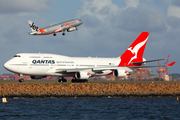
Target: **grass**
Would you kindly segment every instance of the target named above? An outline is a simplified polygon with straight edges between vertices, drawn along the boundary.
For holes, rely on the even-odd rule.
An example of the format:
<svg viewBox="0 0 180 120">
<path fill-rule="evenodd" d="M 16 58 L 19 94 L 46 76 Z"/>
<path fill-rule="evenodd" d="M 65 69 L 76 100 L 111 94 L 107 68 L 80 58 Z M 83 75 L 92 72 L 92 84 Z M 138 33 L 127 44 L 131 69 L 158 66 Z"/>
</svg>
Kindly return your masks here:
<svg viewBox="0 0 180 120">
<path fill-rule="evenodd" d="M 139 84 L 152 84 L 150 83 L 159 84 L 169 84 L 180 83 L 180 81 L 88 81 L 88 83 L 123 83 L 134 84 L 132 83 Z M 21 83 L 17 80 L 0 80 L 0 84 L 5 84 L 9 83 L 9 84 L 13 83 L 22 84 L 28 84 L 33 83 L 37 84 L 41 83 L 44 84 L 49 83 L 53 84 L 58 83 L 60 82 L 53 80 L 25 80 L 25 81 Z M 67 84 L 73 83 L 71 81 L 67 81 L 66 85 Z"/>
</svg>

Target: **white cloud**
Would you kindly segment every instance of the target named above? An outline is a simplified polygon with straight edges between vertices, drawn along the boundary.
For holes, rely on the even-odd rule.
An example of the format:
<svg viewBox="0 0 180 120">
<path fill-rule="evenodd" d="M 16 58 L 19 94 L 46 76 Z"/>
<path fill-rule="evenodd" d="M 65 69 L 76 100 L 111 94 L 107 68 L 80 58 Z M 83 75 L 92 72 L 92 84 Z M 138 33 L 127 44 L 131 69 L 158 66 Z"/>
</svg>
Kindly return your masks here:
<svg viewBox="0 0 180 120">
<path fill-rule="evenodd" d="M 113 4 L 112 4 L 111 0 L 103 0 L 103 2 L 98 0 L 81 0 L 81 3 L 84 5 L 82 5 L 80 10 L 78 12 L 77 16 L 80 17 L 84 15 L 88 15 L 97 17 L 98 19 L 102 21 L 108 18 L 109 16 L 107 15 L 112 15 L 116 14 L 119 9 L 119 7 L 117 5 Z"/>
<path fill-rule="evenodd" d="M 139 4 L 139 0 L 125 0 L 126 6 L 128 7 L 132 7 L 137 8 L 137 7 Z"/>
<path fill-rule="evenodd" d="M 0 13 L 11 13 L 26 12 L 33 12 L 42 11 L 46 11 L 50 9 L 48 5 L 49 4 L 54 2 L 51 0 L 1 0 L 0 3 Z"/>
<path fill-rule="evenodd" d="M 33 12 L 21 12 L 17 14 L 19 15 L 18 16 L 22 17 L 25 16 L 36 16 L 37 18 L 37 14 Z"/>
<path fill-rule="evenodd" d="M 176 6 L 172 5 L 168 7 L 168 8 L 167 16 L 169 16 L 167 17 L 172 16 L 180 18 L 180 7 L 178 6 Z"/>
<path fill-rule="evenodd" d="M 116 57 L 121 55 L 139 34 L 143 31 L 149 31 L 150 33 L 149 40 L 145 52 L 144 56 L 147 60 L 155 58 L 163 58 L 167 56 L 167 55 L 171 55 L 171 60 L 176 60 L 180 59 L 177 54 L 179 53 L 174 54 L 174 51 L 180 51 L 178 46 L 180 43 L 179 39 L 180 37 L 180 31 L 179 24 L 180 18 L 176 17 L 172 17 L 172 15 L 167 17 L 167 6 L 174 6 L 174 4 L 170 4 L 167 0 L 160 0 L 160 2 L 156 0 L 148 0 L 149 2 L 142 0 L 125 0 L 126 6 L 122 7 L 121 5 L 113 4 L 111 0 L 81 0 L 81 5 L 77 12 L 76 18 L 82 19 L 83 24 L 78 27 L 78 31 L 71 32 L 66 34 L 66 36 L 61 36 L 60 32 L 55 38 L 51 35 L 43 36 L 31 36 L 25 33 L 31 32 L 27 21 L 32 19 L 38 27 L 44 27 L 55 20 L 64 18 L 69 15 L 68 11 L 64 10 L 65 14 L 62 15 L 57 7 L 56 11 L 45 15 L 46 10 L 53 9 L 48 3 L 53 0 L 33 0 L 29 1 L 23 0 L 8 0 L 13 5 L 8 5 L 6 0 L 2 0 L 0 6 L 0 25 L 2 29 L 0 29 L 0 55 L 4 56 L 1 60 L 1 66 L 3 66 L 3 63 L 9 59 L 15 54 L 21 52 L 43 52 L 59 54 L 71 56 L 87 56 L 110 57 Z M 167 30 L 167 26 L 172 29 Z M 44 12 L 43 15 L 38 13 L 40 13 Z M 44 15 L 46 18 L 41 17 Z M 15 14 L 8 14 L 13 13 Z"/>
<path fill-rule="evenodd" d="M 170 2 L 166 0 L 158 1 L 158 5 L 156 6 L 157 1 L 155 0 L 154 1 L 150 0 L 148 2 L 141 0 L 125 0 L 126 6 L 122 7 L 123 6 L 118 6 L 112 3 L 111 0 L 106 0 L 102 2 L 95 0 L 84 0 L 80 2 L 82 3 L 81 8 L 78 10 L 77 17 L 82 19 L 84 23 L 77 34 L 82 42 L 80 48 L 85 50 L 79 53 L 84 56 L 86 52 L 91 50 L 90 54 L 99 56 L 112 57 L 120 56 L 127 48 L 138 35 L 143 31 L 149 31 L 150 35 L 148 43 L 145 52 L 144 57 L 148 59 L 164 58 L 171 54 L 173 61 L 177 55 L 173 56 L 173 51 L 169 49 L 169 45 L 173 45 L 174 41 L 176 41 L 175 45 L 173 48 L 173 50 L 178 50 L 177 44 L 180 44 L 180 41 L 177 41 L 178 35 L 174 34 L 180 32 L 180 30 L 175 23 L 179 23 L 178 19 L 174 19 L 166 16 L 167 8 L 170 4 Z M 82 40 L 80 36 L 84 36 Z M 176 27 L 176 33 L 174 31 Z M 171 27 L 171 29 L 168 28 Z"/>
<path fill-rule="evenodd" d="M 83 19 L 81 20 L 86 21 L 82 24 L 87 28 L 86 31 L 93 36 L 94 33 L 100 33 L 97 35 L 107 34 L 115 36 L 118 38 L 119 31 L 129 31 L 133 32 L 134 31 L 140 33 L 138 32 L 145 31 L 162 31 L 166 30 L 165 21 L 165 17 L 163 12 L 161 9 L 144 4 L 140 4 L 138 0 L 126 0 L 126 6 L 122 7 L 120 7 L 112 3 L 111 0 L 106 0 L 102 2 L 98 0 L 93 0 L 91 1 L 87 0 L 83 0 L 81 8 L 78 10 L 77 17 Z"/>
</svg>

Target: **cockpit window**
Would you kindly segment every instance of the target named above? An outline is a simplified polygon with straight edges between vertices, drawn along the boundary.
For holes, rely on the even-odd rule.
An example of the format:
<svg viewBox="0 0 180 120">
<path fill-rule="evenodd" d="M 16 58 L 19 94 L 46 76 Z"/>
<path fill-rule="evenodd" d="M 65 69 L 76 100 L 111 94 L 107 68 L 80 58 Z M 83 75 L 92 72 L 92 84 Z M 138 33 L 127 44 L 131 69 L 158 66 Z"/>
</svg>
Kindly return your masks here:
<svg viewBox="0 0 180 120">
<path fill-rule="evenodd" d="M 19 55 L 14 55 L 14 57 L 22 57 Z"/>
</svg>

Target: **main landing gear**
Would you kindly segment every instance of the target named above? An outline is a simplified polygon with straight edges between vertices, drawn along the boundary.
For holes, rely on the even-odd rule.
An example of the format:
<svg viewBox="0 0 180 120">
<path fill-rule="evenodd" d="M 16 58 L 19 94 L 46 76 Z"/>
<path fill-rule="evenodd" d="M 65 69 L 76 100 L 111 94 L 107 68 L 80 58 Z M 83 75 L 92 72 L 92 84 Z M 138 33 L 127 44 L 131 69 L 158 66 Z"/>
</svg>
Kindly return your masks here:
<svg viewBox="0 0 180 120">
<path fill-rule="evenodd" d="M 81 83 L 88 82 L 88 80 L 86 79 L 72 79 L 71 82 L 74 83 Z M 62 83 L 63 82 L 67 82 L 67 80 L 63 77 L 59 77 L 58 80 L 58 82 Z"/>
<path fill-rule="evenodd" d="M 24 78 L 19 78 L 19 82 L 24 82 Z"/>
<path fill-rule="evenodd" d="M 62 77 L 58 79 L 58 82 L 67 82 L 67 80 L 63 77 Z"/>
<path fill-rule="evenodd" d="M 62 35 L 65 36 L 65 33 L 63 31 Z"/>
<path fill-rule="evenodd" d="M 19 82 L 24 82 L 24 79 L 22 74 L 20 74 Z"/>
<path fill-rule="evenodd" d="M 53 36 L 56 36 L 56 33 L 54 33 Z"/>
</svg>

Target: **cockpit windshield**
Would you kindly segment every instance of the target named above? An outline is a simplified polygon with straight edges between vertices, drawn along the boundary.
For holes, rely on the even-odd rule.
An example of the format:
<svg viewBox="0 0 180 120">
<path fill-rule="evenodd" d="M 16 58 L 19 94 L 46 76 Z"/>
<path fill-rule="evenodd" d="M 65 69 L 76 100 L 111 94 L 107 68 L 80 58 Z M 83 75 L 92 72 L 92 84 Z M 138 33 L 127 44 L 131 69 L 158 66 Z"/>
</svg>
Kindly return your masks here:
<svg viewBox="0 0 180 120">
<path fill-rule="evenodd" d="M 19 55 L 14 55 L 14 57 L 22 57 Z"/>
</svg>

